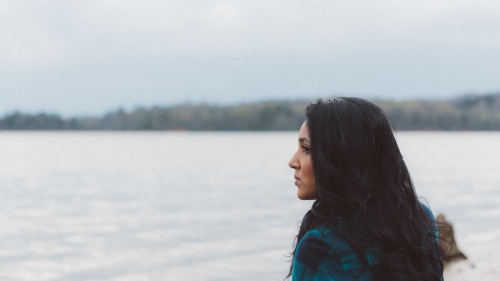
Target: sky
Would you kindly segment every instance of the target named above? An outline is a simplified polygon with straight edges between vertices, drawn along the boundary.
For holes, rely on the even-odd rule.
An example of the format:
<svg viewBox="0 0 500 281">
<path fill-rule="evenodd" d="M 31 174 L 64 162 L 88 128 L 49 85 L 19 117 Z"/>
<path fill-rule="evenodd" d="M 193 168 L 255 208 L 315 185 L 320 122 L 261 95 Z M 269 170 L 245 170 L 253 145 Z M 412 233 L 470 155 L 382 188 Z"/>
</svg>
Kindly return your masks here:
<svg viewBox="0 0 500 281">
<path fill-rule="evenodd" d="M 66 1 L 0 0 L 0 115 L 15 111 L 34 113 L 41 111 L 69 116 L 102 114 L 119 107 L 130 109 L 140 106 L 165 106 L 188 102 L 193 103 L 229 104 L 264 100 L 315 99 L 319 97 L 348 96 L 395 99 L 432 98 L 444 99 L 471 93 L 483 94 L 500 91 L 500 0 L 386 0 L 370 1 L 348 0 L 344 1 L 248 0 L 213 1 L 207 0 L 116 1 L 106 0 Z"/>
</svg>

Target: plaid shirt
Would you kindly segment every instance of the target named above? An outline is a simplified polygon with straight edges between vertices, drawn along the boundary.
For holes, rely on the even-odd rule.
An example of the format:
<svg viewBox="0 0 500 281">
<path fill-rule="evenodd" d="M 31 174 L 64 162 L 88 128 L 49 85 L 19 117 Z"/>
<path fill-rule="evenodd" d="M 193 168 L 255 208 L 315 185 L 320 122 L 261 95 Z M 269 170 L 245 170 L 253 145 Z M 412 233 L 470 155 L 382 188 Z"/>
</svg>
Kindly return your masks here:
<svg viewBox="0 0 500 281">
<path fill-rule="evenodd" d="M 304 235 L 297 245 L 293 263 L 292 277 L 292 281 L 349 281 L 353 280 L 364 281 L 368 281 L 372 280 L 371 272 L 369 268 L 363 267 L 363 263 L 346 240 L 341 235 L 324 226 L 321 230 L 316 228 L 309 231 Z M 376 245 L 365 250 L 366 259 L 370 267 L 376 267 L 380 262 L 380 247 Z M 424 206 L 428 214 L 434 219 L 429 209 Z"/>
</svg>

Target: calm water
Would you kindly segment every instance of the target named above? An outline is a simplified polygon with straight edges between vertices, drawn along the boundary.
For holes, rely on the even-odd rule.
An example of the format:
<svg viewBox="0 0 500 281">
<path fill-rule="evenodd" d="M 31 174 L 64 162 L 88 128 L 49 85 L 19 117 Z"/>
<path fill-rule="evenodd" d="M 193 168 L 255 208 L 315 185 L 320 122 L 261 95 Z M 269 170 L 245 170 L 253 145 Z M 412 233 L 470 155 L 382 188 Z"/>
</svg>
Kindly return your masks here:
<svg viewBox="0 0 500 281">
<path fill-rule="evenodd" d="M 4 208 L 0 215 L 0 280 L 282 280 L 288 269 L 289 253 L 299 221 L 312 202 L 297 201 L 293 181 L 293 171 L 286 165 L 296 146 L 296 133 L 46 133 L 18 133 L 2 132 L 0 136 L 0 205 Z M 459 245 L 484 274 L 491 274 L 492 278 L 486 277 L 482 280 L 499 280 L 495 265 L 500 264 L 500 180 L 500 133 L 400 133 L 397 137 L 420 196 L 426 199 L 435 213 L 444 212 L 454 223 Z"/>
</svg>

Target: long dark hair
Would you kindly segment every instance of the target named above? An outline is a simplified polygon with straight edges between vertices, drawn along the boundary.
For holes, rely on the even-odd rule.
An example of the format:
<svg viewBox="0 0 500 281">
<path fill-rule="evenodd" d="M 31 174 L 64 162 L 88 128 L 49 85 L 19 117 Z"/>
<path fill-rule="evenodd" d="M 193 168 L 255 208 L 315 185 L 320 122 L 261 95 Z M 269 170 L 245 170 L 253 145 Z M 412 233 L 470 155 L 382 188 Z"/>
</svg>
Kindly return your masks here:
<svg viewBox="0 0 500 281">
<path fill-rule="evenodd" d="M 420 204 L 415 192 L 411 178 L 393 134 L 389 119 L 385 112 L 375 105 L 362 99 L 342 97 L 325 101 L 321 99 L 307 107 L 306 114 L 311 146 L 311 153 L 316 185 L 316 199 L 311 208 L 304 217 L 295 242 L 295 246 L 308 230 L 325 225 L 335 226 L 336 231 L 345 238 L 364 263 L 365 268 L 369 267 L 363 252 L 370 244 L 377 243 L 381 248 L 381 265 L 370 269 L 374 280 L 439 280 L 442 273 L 437 248 L 436 237 L 432 234 L 435 230 L 435 224 Z M 360 228 L 369 235 L 359 235 Z M 292 264 L 288 277 L 292 274 Z M 295 255 L 296 247 L 292 254 Z"/>
</svg>

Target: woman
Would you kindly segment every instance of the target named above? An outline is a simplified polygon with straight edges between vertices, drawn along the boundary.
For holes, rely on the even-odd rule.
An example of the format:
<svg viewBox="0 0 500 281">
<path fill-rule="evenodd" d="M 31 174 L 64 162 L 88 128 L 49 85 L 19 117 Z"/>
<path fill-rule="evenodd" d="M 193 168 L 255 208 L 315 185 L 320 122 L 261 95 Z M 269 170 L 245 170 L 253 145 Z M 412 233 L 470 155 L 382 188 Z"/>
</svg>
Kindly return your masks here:
<svg viewBox="0 0 500 281">
<path fill-rule="evenodd" d="M 442 280 L 442 267 L 437 242 L 437 232 L 434 219 L 430 210 L 418 201 L 413 184 L 385 113 L 372 103 L 358 98 L 337 98 L 326 101 L 319 100 L 306 108 L 306 119 L 299 132 L 298 149 L 288 164 L 295 170 L 295 182 L 298 198 L 315 200 L 311 208 L 304 217 L 298 234 L 289 275 L 293 281 L 318 280 Z"/>
</svg>

